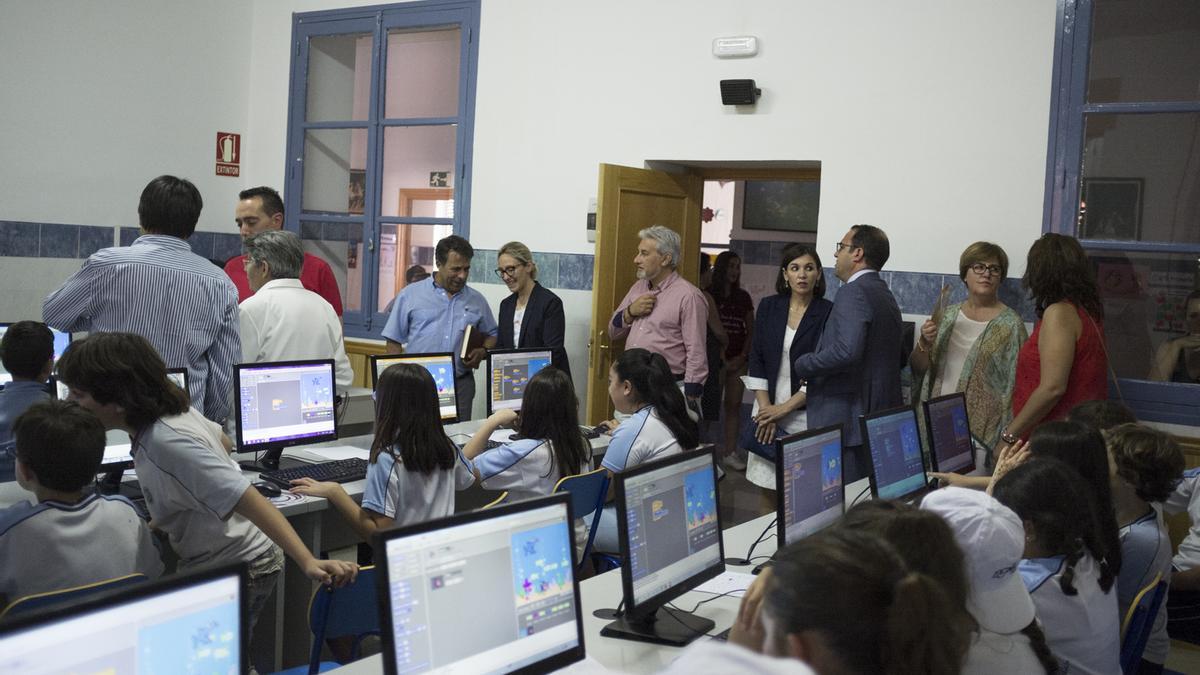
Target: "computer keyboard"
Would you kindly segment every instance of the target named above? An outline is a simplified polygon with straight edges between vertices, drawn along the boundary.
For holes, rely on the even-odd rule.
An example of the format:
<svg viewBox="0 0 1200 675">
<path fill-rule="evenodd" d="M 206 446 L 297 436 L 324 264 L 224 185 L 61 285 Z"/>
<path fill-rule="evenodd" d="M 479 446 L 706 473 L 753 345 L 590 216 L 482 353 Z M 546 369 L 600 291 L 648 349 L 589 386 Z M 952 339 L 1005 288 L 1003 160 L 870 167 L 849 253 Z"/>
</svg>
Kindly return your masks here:
<svg viewBox="0 0 1200 675">
<path fill-rule="evenodd" d="M 366 460 L 359 458 L 351 458 L 270 471 L 260 473 L 260 478 L 285 488 L 290 488 L 292 480 L 307 477 L 317 481 L 343 483 L 364 479 L 366 475 L 368 464 Z"/>
<path fill-rule="evenodd" d="M 727 641 L 729 637 L 732 627 L 712 636 L 712 639 L 719 641 Z"/>
</svg>

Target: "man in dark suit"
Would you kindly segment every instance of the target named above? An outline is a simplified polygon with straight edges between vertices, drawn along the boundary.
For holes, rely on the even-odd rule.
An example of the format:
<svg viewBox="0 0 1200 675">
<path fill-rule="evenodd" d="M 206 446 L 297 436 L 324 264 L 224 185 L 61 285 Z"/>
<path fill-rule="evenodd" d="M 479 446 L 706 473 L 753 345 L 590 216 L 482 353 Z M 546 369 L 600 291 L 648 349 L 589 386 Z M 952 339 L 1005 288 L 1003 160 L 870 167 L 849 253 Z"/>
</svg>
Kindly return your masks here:
<svg viewBox="0 0 1200 675">
<path fill-rule="evenodd" d="M 902 405 L 900 373 L 904 355 L 902 344 L 902 320 L 898 306 L 888 286 L 878 273 L 890 255 L 888 236 L 880 229 L 870 225 L 853 225 L 837 246 L 835 254 L 835 274 L 844 283 L 835 296 L 833 307 L 816 350 L 800 356 L 794 363 L 794 373 L 808 382 L 808 426 L 814 428 L 841 423 L 844 431 L 843 467 L 846 483 L 870 474 L 870 460 L 863 451 L 859 416 L 872 412 Z"/>
</svg>

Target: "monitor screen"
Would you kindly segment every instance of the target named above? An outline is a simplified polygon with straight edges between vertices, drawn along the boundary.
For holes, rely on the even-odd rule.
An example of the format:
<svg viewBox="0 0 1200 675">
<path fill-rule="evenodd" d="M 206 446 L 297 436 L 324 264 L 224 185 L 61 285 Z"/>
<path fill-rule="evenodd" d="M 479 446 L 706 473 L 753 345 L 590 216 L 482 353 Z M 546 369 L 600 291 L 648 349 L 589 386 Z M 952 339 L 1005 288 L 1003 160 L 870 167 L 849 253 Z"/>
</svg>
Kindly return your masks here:
<svg viewBox="0 0 1200 675">
<path fill-rule="evenodd" d="M 815 533 L 835 522 L 843 514 L 844 488 L 842 470 L 842 427 L 838 425 L 785 437 L 777 442 L 776 488 L 779 496 L 777 517 L 779 548 Z"/>
<path fill-rule="evenodd" d="M 632 610 L 662 597 L 666 600 L 723 571 L 723 550 L 719 523 L 717 491 L 712 449 L 684 454 L 641 466 L 618 476 L 618 512 L 625 515 L 619 519 L 627 609 Z"/>
<path fill-rule="evenodd" d="M 488 355 L 488 414 L 501 409 L 519 410 L 524 393 L 530 379 L 543 368 L 551 364 L 552 352 L 548 350 L 521 349 L 491 351 Z"/>
<path fill-rule="evenodd" d="M 133 459 L 131 453 L 131 443 L 121 443 L 119 444 L 109 444 L 105 446 L 100 469 L 105 471 L 117 468 L 131 468 L 133 464 Z"/>
<path fill-rule="evenodd" d="M 51 328 L 51 332 L 53 337 L 53 359 L 55 363 L 62 355 L 72 340 L 72 334 Z M 0 388 L 13 380 L 13 376 L 5 369 L 2 363 L 0 363 Z M 0 338 L 3 337 L 11 323 L 0 323 Z"/>
<path fill-rule="evenodd" d="M 433 378 L 438 393 L 440 417 L 444 423 L 454 423 L 457 419 L 457 407 L 455 387 L 455 371 L 452 353 L 439 353 L 410 354 L 396 355 L 375 355 L 370 357 L 372 366 L 373 388 L 377 387 L 381 375 L 388 367 L 400 363 L 412 363 L 426 368 Z"/>
<path fill-rule="evenodd" d="M 379 585 L 384 641 L 384 659 L 387 673 L 506 673 L 525 668 L 541 673 L 583 658 L 581 607 L 573 567 L 573 532 L 566 495 L 555 496 L 464 514 L 386 533 L 378 541 L 386 561 Z M 470 617 L 470 629 L 464 629 L 463 617 Z"/>
<path fill-rule="evenodd" d="M 235 410 L 237 429 L 237 443 L 239 451 L 251 451 L 272 446 L 282 446 L 322 442 L 337 439 L 334 384 L 335 380 L 333 359 L 325 360 L 239 364 L 235 365 L 235 385 L 239 400 Z"/>
<path fill-rule="evenodd" d="M 926 477 L 915 410 L 907 406 L 873 414 L 863 418 L 863 438 L 868 447 L 872 463 L 872 487 L 876 497 L 884 499 L 899 499 L 911 495 L 925 487 Z"/>
<path fill-rule="evenodd" d="M 957 393 L 929 400 L 924 403 L 930 449 L 930 458 L 934 471 L 947 472 L 968 473 L 975 470 L 974 454 L 964 394 Z"/>
<path fill-rule="evenodd" d="M 156 582 L 145 582 L 128 586 L 125 591 L 96 600 L 68 605 L 50 613 L 25 615 L 0 628 L 0 673 L 123 673 L 244 672 L 247 631 L 243 606 L 242 578 L 237 569 L 226 568 L 196 575 L 183 575 Z"/>
</svg>

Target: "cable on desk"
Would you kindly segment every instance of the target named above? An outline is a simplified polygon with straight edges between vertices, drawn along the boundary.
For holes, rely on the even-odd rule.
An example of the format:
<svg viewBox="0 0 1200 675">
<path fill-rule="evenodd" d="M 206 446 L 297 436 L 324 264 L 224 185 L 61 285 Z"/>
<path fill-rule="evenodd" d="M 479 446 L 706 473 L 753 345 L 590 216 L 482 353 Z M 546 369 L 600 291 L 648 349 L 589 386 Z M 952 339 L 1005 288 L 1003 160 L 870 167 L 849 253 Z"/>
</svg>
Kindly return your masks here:
<svg viewBox="0 0 1200 675">
<path fill-rule="evenodd" d="M 777 518 L 774 518 L 768 525 L 750 547 L 745 557 L 741 558 L 726 558 L 722 561 L 726 564 L 744 566 L 752 563 L 753 552 L 759 543 L 771 537 L 767 536 L 769 531 L 773 537 L 778 533 L 770 532 L 777 526 Z"/>
</svg>

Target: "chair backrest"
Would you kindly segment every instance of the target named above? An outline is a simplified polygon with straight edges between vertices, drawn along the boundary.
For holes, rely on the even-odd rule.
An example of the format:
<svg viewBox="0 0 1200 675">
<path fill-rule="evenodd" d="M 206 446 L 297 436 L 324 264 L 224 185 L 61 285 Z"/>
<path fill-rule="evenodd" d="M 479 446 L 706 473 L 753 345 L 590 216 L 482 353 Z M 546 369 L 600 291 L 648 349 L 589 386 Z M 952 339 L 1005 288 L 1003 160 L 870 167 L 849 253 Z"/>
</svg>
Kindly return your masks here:
<svg viewBox="0 0 1200 675">
<path fill-rule="evenodd" d="M 497 496 L 494 500 L 486 504 L 479 509 L 484 510 L 497 506 L 506 502 L 509 494 L 506 490 Z"/>
<path fill-rule="evenodd" d="M 1153 630 L 1154 622 L 1167 590 L 1168 583 L 1162 580 L 1162 573 L 1157 573 L 1151 582 L 1136 595 L 1127 612 L 1122 625 L 1121 664 L 1123 672 L 1128 673 L 1136 672 L 1146 645 Z"/>
<path fill-rule="evenodd" d="M 591 517 L 588 527 L 588 534 L 580 560 L 580 566 L 589 555 L 599 523 L 610 480 L 607 469 L 602 468 L 587 473 L 561 478 L 556 485 L 554 492 L 567 491 L 570 495 L 573 514 L 577 518 Z"/>
<path fill-rule="evenodd" d="M 84 585 L 71 588 L 28 595 L 17 599 L 8 605 L 0 614 L 0 618 L 18 615 L 51 606 L 80 600 L 98 594 L 118 589 L 130 585 L 149 580 L 144 574 L 137 573 Z"/>
<path fill-rule="evenodd" d="M 310 605 L 309 622 L 313 637 L 313 644 L 310 660 L 309 673 L 317 672 L 324 641 L 328 638 L 351 636 L 355 638 L 351 658 L 358 658 L 359 643 L 364 636 L 380 633 L 380 625 L 376 595 L 375 566 L 361 567 L 354 582 L 341 588 L 321 586 L 315 591 Z"/>
</svg>

